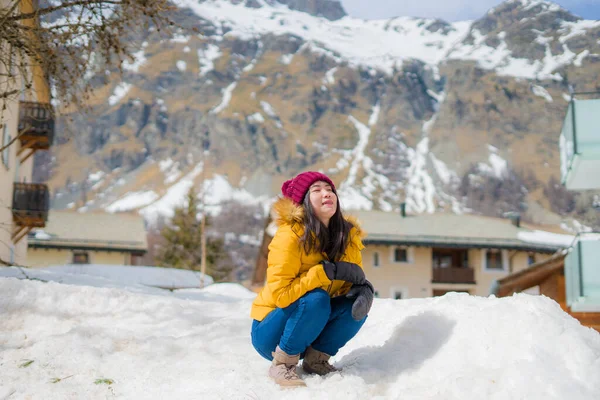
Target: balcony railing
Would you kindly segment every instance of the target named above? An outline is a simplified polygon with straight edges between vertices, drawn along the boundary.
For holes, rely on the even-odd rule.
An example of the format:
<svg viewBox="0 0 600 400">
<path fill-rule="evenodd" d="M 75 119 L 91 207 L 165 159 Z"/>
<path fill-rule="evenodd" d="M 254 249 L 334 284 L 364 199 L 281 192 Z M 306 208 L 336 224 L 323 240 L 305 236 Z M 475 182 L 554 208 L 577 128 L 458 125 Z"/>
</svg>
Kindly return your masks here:
<svg viewBox="0 0 600 400">
<path fill-rule="evenodd" d="M 575 243 L 565 258 L 565 265 L 564 269 L 567 304 L 572 311 L 581 312 L 600 312 L 600 270 L 598 267 L 598 259 L 600 259 L 600 238 L 595 234 L 579 234 Z"/>
<path fill-rule="evenodd" d="M 598 132 L 597 122 L 600 111 L 600 99 L 577 99 L 573 98 L 569 104 L 562 128 L 559 141 L 561 161 L 561 180 L 568 190 L 586 190 L 600 187 L 600 176 L 597 172 L 600 168 L 600 136 Z M 594 95 L 600 98 L 600 92 Z M 593 93 L 581 93 L 584 95 Z"/>
<path fill-rule="evenodd" d="M 46 103 L 42 103 L 21 101 L 19 109 L 19 121 L 18 128 L 20 141 L 24 147 L 36 150 L 46 150 L 51 146 L 54 138 L 55 130 L 55 121 L 52 106 Z"/>
<path fill-rule="evenodd" d="M 475 283 L 474 275 L 474 271 L 472 268 L 464 267 L 433 267 L 433 274 L 432 283 L 468 283 L 470 284 Z"/>
<path fill-rule="evenodd" d="M 47 185 L 43 184 L 19 183 L 14 183 L 13 202 L 12 208 L 13 218 L 17 226 L 26 227 L 44 227 L 47 220 L 50 202 L 49 191 Z"/>
</svg>

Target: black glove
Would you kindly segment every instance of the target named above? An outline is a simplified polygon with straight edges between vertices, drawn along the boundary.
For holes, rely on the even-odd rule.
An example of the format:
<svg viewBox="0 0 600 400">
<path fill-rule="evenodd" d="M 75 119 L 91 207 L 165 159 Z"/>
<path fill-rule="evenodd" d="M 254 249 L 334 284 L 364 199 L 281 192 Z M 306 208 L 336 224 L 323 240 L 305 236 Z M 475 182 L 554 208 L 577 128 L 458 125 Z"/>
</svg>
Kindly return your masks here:
<svg viewBox="0 0 600 400">
<path fill-rule="evenodd" d="M 356 284 L 364 284 L 366 278 L 363 269 L 359 265 L 352 263 L 340 261 L 334 263 L 326 260 L 322 260 L 321 263 L 327 276 L 331 280 L 341 280 Z"/>
<path fill-rule="evenodd" d="M 367 280 L 365 280 L 365 284 L 359 285 L 354 284 L 348 293 L 347 292 L 346 298 L 355 298 L 352 307 L 352 311 L 351 313 L 354 320 L 359 321 L 366 317 L 371 308 L 373 302 L 374 294 L 374 289 L 371 283 Z"/>
</svg>

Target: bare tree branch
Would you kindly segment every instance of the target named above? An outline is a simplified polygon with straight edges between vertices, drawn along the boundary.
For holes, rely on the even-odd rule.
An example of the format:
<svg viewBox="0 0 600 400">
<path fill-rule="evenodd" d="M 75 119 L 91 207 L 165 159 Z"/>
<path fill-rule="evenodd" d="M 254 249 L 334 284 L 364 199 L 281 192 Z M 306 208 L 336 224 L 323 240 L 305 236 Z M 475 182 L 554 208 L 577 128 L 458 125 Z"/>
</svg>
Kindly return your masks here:
<svg viewBox="0 0 600 400">
<path fill-rule="evenodd" d="M 0 94 L 0 98 L 6 99 L 7 98 L 19 93 L 20 91 L 15 89 L 10 91 L 4 92 Z"/>
<path fill-rule="evenodd" d="M 122 3 L 121 1 L 101 0 L 82 0 L 78 1 L 62 3 L 57 6 L 42 8 L 30 13 L 20 14 L 6 19 L 9 21 L 16 21 L 38 17 L 53 13 L 60 10 L 66 9 L 70 9 L 74 7 L 81 6 L 89 6 L 95 4 L 112 4 L 117 5 Z"/>
<path fill-rule="evenodd" d="M 25 130 L 18 132 L 20 133 L 13 138 L 5 145 L 1 147 L 0 148 L 0 153 L 9 147 L 21 137 L 25 132 Z"/>
<path fill-rule="evenodd" d="M 132 35 L 143 34 L 153 27 L 157 30 L 174 25 L 171 12 L 177 8 L 167 0 L 68 0 L 38 9 L 20 11 L 21 0 L 7 0 L 0 5 L 0 68 L 6 78 L 0 84 L 0 124 L 8 101 L 16 101 L 21 92 L 27 92 L 41 79 L 48 82 L 54 98 L 64 108 L 73 106 L 82 111 L 87 110 L 94 83 L 94 71 L 103 69 L 110 70 L 117 68 L 119 73 L 123 73 L 122 64 L 125 60 L 132 60 L 134 52 L 138 50 L 131 40 Z M 18 139 L 13 138 L 11 145 Z"/>
<path fill-rule="evenodd" d="M 27 76 L 27 69 L 22 63 L 32 65 L 45 75 L 52 85 L 57 98 L 66 106 L 73 104 L 84 108 L 92 88 L 86 76 L 95 67 L 120 66 L 125 59 L 131 59 L 133 52 L 137 50 L 131 46 L 128 40 L 131 33 L 148 29 L 153 24 L 159 31 L 161 27 L 174 25 L 169 15 L 176 8 L 166 0 L 79 0 L 62 2 L 57 5 L 15 14 L 19 0 L 11 0 L 4 7 L 0 6 L 0 15 L 4 22 L 0 24 L 0 44 L 9 50 L 0 52 L 0 64 L 11 65 L 14 58 L 18 58 L 21 63 L 18 67 L 20 76 Z M 7 88 L 0 98 L 6 98 L 16 95 L 21 91 Z"/>
<path fill-rule="evenodd" d="M 9 17 L 19 5 L 19 2 L 14 2 L 14 4 L 7 10 L 6 11 L 1 21 L 0 20 L 0 25 L 4 24 L 8 19 Z"/>
</svg>

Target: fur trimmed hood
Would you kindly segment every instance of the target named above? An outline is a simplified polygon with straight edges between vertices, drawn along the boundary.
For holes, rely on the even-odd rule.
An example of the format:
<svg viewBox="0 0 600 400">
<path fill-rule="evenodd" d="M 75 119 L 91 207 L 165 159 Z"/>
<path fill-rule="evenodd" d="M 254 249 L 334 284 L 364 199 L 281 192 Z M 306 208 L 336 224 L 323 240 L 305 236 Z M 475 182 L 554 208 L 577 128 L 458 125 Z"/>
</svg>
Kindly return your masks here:
<svg viewBox="0 0 600 400">
<path fill-rule="evenodd" d="M 278 227 L 285 224 L 294 225 L 303 223 L 304 211 L 303 207 L 295 204 L 291 199 L 283 197 L 285 198 L 279 198 L 274 204 L 272 208 L 272 217 Z M 344 219 L 352 224 L 361 239 L 365 237 L 366 233 L 362 229 L 356 217 L 345 215 Z"/>
</svg>

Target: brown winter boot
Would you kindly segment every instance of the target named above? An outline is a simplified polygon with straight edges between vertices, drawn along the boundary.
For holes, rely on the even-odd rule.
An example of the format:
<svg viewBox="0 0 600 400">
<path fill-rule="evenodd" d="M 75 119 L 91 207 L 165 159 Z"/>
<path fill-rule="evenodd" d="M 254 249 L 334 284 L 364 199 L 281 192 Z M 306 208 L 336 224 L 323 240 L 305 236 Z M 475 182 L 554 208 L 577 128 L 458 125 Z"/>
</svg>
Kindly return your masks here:
<svg viewBox="0 0 600 400">
<path fill-rule="evenodd" d="M 299 354 L 294 356 L 288 354 L 283 351 L 277 346 L 276 351 L 272 353 L 273 359 L 272 364 L 269 370 L 269 376 L 278 384 L 287 387 L 293 387 L 306 386 L 305 382 L 297 374 L 296 369 L 300 356 Z"/>
<path fill-rule="evenodd" d="M 338 369 L 331 365 L 328 361 L 331 357 L 327 354 L 319 351 L 309 346 L 305 353 L 303 362 L 302 366 L 305 372 L 312 374 L 317 374 L 322 376 L 334 372 L 338 371 Z"/>
</svg>

